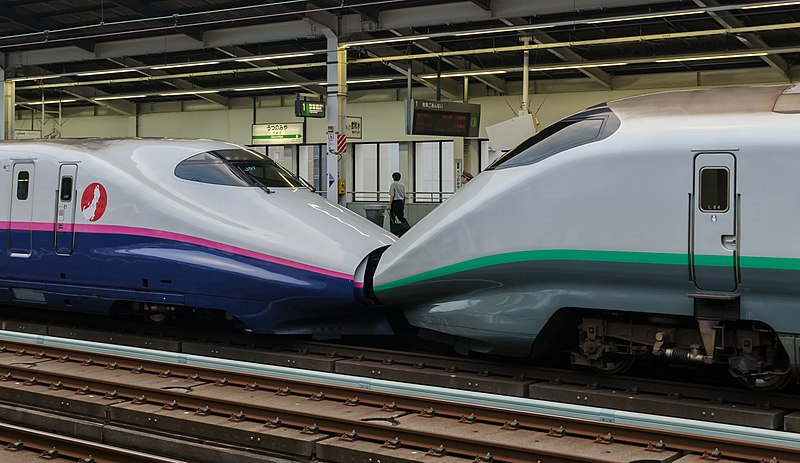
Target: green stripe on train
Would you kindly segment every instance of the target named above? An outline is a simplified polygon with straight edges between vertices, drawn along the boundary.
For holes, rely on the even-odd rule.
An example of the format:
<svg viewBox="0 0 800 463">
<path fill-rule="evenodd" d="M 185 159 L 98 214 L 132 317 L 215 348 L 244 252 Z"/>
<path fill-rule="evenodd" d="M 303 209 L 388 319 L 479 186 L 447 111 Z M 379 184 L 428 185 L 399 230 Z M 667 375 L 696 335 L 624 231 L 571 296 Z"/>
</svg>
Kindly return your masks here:
<svg viewBox="0 0 800 463">
<path fill-rule="evenodd" d="M 454 264 L 418 274 L 375 287 L 375 291 L 387 290 L 409 284 L 432 279 L 476 269 L 506 264 L 536 261 L 586 261 L 620 263 L 652 264 L 667 265 L 681 265 L 688 266 L 688 255 L 682 254 L 587 250 L 533 250 L 507 253 L 482 257 Z M 788 270 L 800 270 L 800 259 L 763 257 L 740 257 L 740 264 L 742 268 Z M 724 256 L 699 255 L 695 257 L 695 265 L 715 267 L 733 266 L 733 256 Z"/>
</svg>

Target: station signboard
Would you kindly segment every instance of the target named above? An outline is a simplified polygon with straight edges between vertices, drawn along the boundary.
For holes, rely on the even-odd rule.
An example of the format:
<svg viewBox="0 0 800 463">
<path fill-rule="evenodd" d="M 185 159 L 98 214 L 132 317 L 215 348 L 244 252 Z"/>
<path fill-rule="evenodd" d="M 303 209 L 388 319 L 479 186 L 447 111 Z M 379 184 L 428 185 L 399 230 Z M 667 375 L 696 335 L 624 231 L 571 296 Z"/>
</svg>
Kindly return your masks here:
<svg viewBox="0 0 800 463">
<path fill-rule="evenodd" d="M 303 144 L 303 123 L 271 123 L 269 124 L 254 124 L 252 127 L 252 145 L 274 145 L 299 144 Z"/>
</svg>

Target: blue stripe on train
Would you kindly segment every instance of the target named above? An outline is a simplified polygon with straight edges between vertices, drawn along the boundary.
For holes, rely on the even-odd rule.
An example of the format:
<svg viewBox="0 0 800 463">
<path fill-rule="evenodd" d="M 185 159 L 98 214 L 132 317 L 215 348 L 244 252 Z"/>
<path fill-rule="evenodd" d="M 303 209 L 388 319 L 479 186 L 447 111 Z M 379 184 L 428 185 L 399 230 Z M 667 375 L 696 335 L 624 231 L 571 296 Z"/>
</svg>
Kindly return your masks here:
<svg viewBox="0 0 800 463">
<path fill-rule="evenodd" d="M 50 306 L 79 311 L 107 311 L 114 300 L 127 300 L 153 303 L 176 304 L 228 311 L 257 332 L 303 332 L 302 320 L 344 315 L 347 308 L 357 308 L 352 281 L 182 242 L 149 237 L 114 234 L 77 233 L 73 255 L 66 256 L 53 253 L 53 232 L 33 232 L 32 242 L 34 251 L 29 258 L 11 257 L 7 248 L 0 258 L 0 287 L 0 301 L 46 302 Z M 9 238 L 6 230 L 0 236 L 7 247 Z M 43 291 L 38 293 L 10 288 L 27 288 Z"/>
</svg>

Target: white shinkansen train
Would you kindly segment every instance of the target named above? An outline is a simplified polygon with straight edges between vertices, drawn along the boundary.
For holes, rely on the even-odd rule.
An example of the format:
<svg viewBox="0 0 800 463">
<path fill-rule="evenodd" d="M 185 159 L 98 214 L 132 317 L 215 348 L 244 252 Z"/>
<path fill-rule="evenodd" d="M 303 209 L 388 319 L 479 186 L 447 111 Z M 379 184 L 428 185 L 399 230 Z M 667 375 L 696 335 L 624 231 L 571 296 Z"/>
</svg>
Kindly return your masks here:
<svg viewBox="0 0 800 463">
<path fill-rule="evenodd" d="M 571 348 L 573 362 L 612 372 L 624 370 L 636 356 L 654 356 L 676 362 L 726 365 L 732 375 L 753 388 L 778 388 L 796 376 L 800 363 L 800 86 L 787 85 L 669 92 L 618 100 L 580 112 L 550 126 L 512 150 L 421 221 L 384 253 L 376 267 L 367 272 L 367 291 L 379 301 L 403 308 L 410 323 L 449 340 L 463 350 L 516 356 L 545 355 L 559 348 Z"/>
<path fill-rule="evenodd" d="M 80 140 L 13 141 L 0 143 L 0 191 L 5 192 L 0 203 L 0 234 L 3 251 L 0 255 L 0 303 L 102 313 L 139 312 L 157 320 L 184 309 L 238 321 L 258 333 L 304 333 L 328 335 L 389 332 L 382 317 L 369 318 L 356 298 L 363 290 L 363 281 L 354 277 L 357 268 L 371 251 L 394 243 L 395 237 L 364 218 L 315 194 L 308 185 L 262 154 L 229 143 L 206 140 L 137 139 L 88 139 Z"/>
</svg>

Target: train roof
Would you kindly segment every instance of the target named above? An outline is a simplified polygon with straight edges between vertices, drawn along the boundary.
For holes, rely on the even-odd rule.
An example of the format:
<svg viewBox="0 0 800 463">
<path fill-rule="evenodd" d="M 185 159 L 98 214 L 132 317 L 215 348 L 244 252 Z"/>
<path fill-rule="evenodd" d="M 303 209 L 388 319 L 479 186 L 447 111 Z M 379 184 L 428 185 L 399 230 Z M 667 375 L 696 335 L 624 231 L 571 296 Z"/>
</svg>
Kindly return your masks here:
<svg viewBox="0 0 800 463">
<path fill-rule="evenodd" d="M 110 156 L 131 155 L 134 151 L 145 152 L 157 149 L 169 150 L 173 148 L 175 153 L 184 156 L 188 153 L 194 152 L 198 153 L 212 150 L 238 148 L 238 146 L 227 142 L 209 139 L 144 138 L 78 138 L 72 139 L 13 140 L 7 140 L 0 142 L 0 152 L 18 152 L 23 151 L 39 153 L 46 153 L 69 152 L 93 156 Z M 169 153 L 163 151 L 159 151 L 162 156 Z"/>
<path fill-rule="evenodd" d="M 663 92 L 631 97 L 612 101 L 607 104 L 620 119 L 636 118 L 693 116 L 759 113 L 800 113 L 800 85 L 773 85 L 768 86 L 728 87 Z"/>
</svg>

